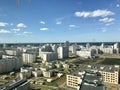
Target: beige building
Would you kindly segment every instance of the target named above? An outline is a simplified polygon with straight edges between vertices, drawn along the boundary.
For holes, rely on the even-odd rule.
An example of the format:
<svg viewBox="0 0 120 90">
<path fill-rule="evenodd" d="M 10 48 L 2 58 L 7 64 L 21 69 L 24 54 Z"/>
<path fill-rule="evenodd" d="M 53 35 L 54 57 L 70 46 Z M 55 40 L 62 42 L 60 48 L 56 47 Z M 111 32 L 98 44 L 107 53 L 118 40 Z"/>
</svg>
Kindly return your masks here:
<svg viewBox="0 0 120 90">
<path fill-rule="evenodd" d="M 79 75 L 67 75 L 67 81 L 66 79 L 67 83 L 67 86 L 75 88 L 77 88 L 78 84 L 82 83 L 81 82 L 81 76 Z"/>
<path fill-rule="evenodd" d="M 102 74 L 104 82 L 115 84 L 119 84 L 119 75 L 118 71 L 110 72 L 102 71 L 98 71 Z"/>
<path fill-rule="evenodd" d="M 77 88 L 77 90 L 105 90 L 105 88 L 103 82 L 102 76 L 98 71 L 84 70 L 80 70 L 82 71 L 78 72 L 78 74 L 75 74 L 67 75 L 67 86 L 74 88 Z"/>
<path fill-rule="evenodd" d="M 103 77 L 103 81 L 109 83 L 115 84 L 119 84 L 119 66 L 117 65 L 114 66 L 110 65 L 92 65 L 94 66 L 89 65 L 88 67 L 92 70 L 98 70 L 100 72 Z"/>
<path fill-rule="evenodd" d="M 51 77 L 52 75 L 52 71 L 43 71 L 43 76 L 46 77 Z"/>
</svg>

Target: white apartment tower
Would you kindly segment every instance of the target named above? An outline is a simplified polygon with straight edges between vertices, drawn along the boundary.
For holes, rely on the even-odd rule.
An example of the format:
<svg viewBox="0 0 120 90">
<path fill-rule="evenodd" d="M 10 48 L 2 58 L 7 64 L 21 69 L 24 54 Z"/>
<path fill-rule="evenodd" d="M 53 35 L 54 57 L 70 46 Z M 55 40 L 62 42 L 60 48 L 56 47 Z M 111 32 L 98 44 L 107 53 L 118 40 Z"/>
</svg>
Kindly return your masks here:
<svg viewBox="0 0 120 90">
<path fill-rule="evenodd" d="M 68 54 L 69 52 L 68 48 L 61 46 L 59 47 L 58 47 L 57 51 L 58 55 L 58 59 L 61 59 L 68 58 Z"/>
<path fill-rule="evenodd" d="M 24 53 L 22 54 L 23 62 L 24 64 L 28 64 L 33 63 L 36 61 L 36 54 L 34 53 Z"/>
</svg>

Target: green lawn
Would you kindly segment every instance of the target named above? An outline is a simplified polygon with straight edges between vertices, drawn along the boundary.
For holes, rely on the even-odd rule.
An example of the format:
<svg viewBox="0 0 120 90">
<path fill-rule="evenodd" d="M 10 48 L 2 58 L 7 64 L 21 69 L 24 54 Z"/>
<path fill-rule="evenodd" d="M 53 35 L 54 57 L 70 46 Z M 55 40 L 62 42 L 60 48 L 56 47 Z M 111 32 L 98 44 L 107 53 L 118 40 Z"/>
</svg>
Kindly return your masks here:
<svg viewBox="0 0 120 90">
<path fill-rule="evenodd" d="M 118 58 L 106 58 L 101 62 L 99 64 L 112 65 L 120 65 L 120 59 Z"/>
<path fill-rule="evenodd" d="M 31 90 L 66 90 L 68 89 L 60 88 L 54 89 L 50 87 L 45 85 L 46 86 L 42 85 L 38 85 L 40 84 L 34 85 L 36 84 L 31 84 Z"/>
<path fill-rule="evenodd" d="M 57 86 L 56 87 L 66 82 L 66 75 L 63 75 L 63 76 L 49 83 L 50 82 L 46 82 L 45 85 L 53 86 Z"/>
</svg>

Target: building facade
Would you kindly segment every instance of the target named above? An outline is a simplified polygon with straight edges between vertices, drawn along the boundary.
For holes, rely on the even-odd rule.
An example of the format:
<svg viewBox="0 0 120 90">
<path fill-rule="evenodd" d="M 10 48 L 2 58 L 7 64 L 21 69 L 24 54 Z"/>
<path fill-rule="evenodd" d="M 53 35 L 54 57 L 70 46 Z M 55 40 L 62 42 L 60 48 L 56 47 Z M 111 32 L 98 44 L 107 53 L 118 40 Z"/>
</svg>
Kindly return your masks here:
<svg viewBox="0 0 120 90">
<path fill-rule="evenodd" d="M 35 62 L 36 60 L 36 54 L 34 53 L 23 53 L 22 55 L 23 63 L 26 64 L 30 64 Z"/>
<path fill-rule="evenodd" d="M 0 73 L 5 73 L 10 72 L 15 70 L 19 70 L 23 65 L 23 62 L 21 58 L 19 57 L 15 57 L 11 58 L 5 58 L 0 60 Z"/>
<path fill-rule="evenodd" d="M 119 66 L 117 65 L 114 66 L 110 65 L 88 65 L 88 68 L 94 71 L 94 70 L 98 70 L 101 74 L 103 77 L 103 81 L 107 83 L 118 84 L 119 84 L 119 72 L 120 74 L 119 70 Z"/>
</svg>

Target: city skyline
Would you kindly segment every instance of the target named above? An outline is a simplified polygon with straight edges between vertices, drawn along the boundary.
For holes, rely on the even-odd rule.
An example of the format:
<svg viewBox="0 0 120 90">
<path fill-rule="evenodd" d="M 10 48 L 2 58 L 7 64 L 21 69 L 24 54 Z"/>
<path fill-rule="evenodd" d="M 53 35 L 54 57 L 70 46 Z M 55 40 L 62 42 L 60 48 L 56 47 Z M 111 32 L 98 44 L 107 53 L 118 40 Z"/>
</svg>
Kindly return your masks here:
<svg viewBox="0 0 120 90">
<path fill-rule="evenodd" d="M 5 42 L 12 43 L 24 43 L 28 42 L 32 43 L 37 42 L 62 42 L 67 40 L 71 42 L 119 42 L 120 25 L 120 21 L 119 16 L 120 12 L 120 0 L 108 0 L 110 1 L 104 0 L 93 0 L 89 1 L 85 0 L 27 0 L 19 0 L 19 5 L 15 4 L 17 3 L 16 1 L 18 0 L 13 0 L 10 2 L 7 0 L 1 0 L 0 3 L 0 42 L 3 43 L 7 43 Z"/>
</svg>

